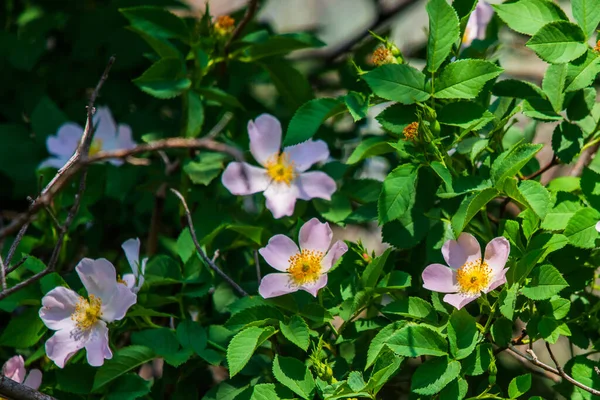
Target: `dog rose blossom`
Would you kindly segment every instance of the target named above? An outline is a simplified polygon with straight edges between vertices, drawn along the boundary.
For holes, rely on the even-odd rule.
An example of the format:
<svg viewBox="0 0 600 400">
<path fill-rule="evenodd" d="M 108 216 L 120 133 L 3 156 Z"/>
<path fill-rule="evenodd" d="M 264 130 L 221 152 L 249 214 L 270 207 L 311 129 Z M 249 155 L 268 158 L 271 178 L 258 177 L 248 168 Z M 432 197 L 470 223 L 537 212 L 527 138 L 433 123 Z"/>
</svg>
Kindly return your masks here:
<svg viewBox="0 0 600 400">
<path fill-rule="evenodd" d="M 42 378 L 42 373 L 39 369 L 34 369 L 30 371 L 29 375 L 26 376 L 25 366 L 23 356 L 18 355 L 11 358 L 3 365 L 2 374 L 8 378 L 18 383 L 22 383 L 26 386 L 37 390 L 41 384 Z"/>
<path fill-rule="evenodd" d="M 107 323 L 122 319 L 130 307 L 136 303 L 137 297 L 126 285 L 117 281 L 116 271 L 113 265 L 106 259 L 93 260 L 88 258 L 83 258 L 75 269 L 88 293 L 89 299 L 84 298 L 72 290 L 65 287 L 57 287 L 46 294 L 42 299 L 42 307 L 39 312 L 40 318 L 49 329 L 58 331 L 45 343 L 46 354 L 58 367 L 63 368 L 65 364 L 76 352 L 85 347 L 87 354 L 88 363 L 93 366 L 102 366 L 105 359 L 112 359 L 112 353 L 109 347 Z"/>
<path fill-rule="evenodd" d="M 122 278 L 127 287 L 135 293 L 138 293 L 144 283 L 145 279 L 144 277 L 146 266 L 148 259 L 147 257 L 142 259 L 140 265 L 140 260 L 139 256 L 140 252 L 140 242 L 139 237 L 135 239 L 129 239 L 122 244 L 122 248 L 124 251 L 127 259 L 132 270 L 132 274 L 124 274 Z"/>
<path fill-rule="evenodd" d="M 98 107 L 93 117 L 93 122 L 95 129 L 93 140 L 90 146 L 89 155 L 93 155 L 101 151 L 107 151 L 121 149 L 130 149 L 135 147 L 136 143 L 133 141 L 131 128 L 127 125 L 121 124 L 117 125 L 114 120 L 110 111 L 107 107 Z M 69 159 L 75 152 L 79 145 L 84 129 L 79 125 L 73 122 L 69 122 L 62 125 L 55 136 L 49 136 L 47 139 L 47 149 L 51 156 L 40 164 L 39 168 L 52 167 L 59 169 L 65 165 Z M 109 162 L 116 166 L 122 165 L 124 161 L 117 159 L 110 159 Z"/>
<path fill-rule="evenodd" d="M 449 267 L 441 264 L 432 264 L 426 267 L 422 274 L 425 289 L 442 293 L 449 293 L 444 296 L 444 301 L 459 309 L 481 296 L 481 292 L 488 293 L 506 282 L 506 264 L 510 251 L 510 245 L 507 239 L 500 237 L 495 238 L 486 245 L 484 258 L 482 260 L 480 246 L 475 237 L 467 233 L 462 233 L 457 240 L 449 240 L 442 246 L 442 254 Z"/>
<path fill-rule="evenodd" d="M 248 195 L 263 191 L 266 201 L 266 206 L 272 213 L 275 218 L 292 215 L 297 199 L 307 200 L 318 198 L 329 200 L 336 189 L 335 181 L 323 172 L 316 171 L 306 172 L 313 164 L 324 161 L 329 157 L 329 151 L 326 143 L 320 140 L 310 140 L 281 150 L 282 131 L 280 122 L 273 116 L 266 114 L 262 114 L 253 121 L 248 122 L 248 131 L 250 139 L 250 151 L 255 159 L 263 168 L 256 167 L 246 163 L 233 162 L 228 165 L 222 176 L 222 184 L 234 195 Z"/>
<path fill-rule="evenodd" d="M 490 22 L 494 12 L 493 8 L 487 3 L 482 0 L 478 1 L 476 8 L 471 14 L 467 23 L 462 41 L 462 45 L 466 47 L 470 46 L 472 42 L 476 39 L 482 40 L 485 39 L 486 30 L 489 23 Z"/>
<path fill-rule="evenodd" d="M 316 297 L 318 290 L 324 287 L 327 283 L 327 272 L 348 249 L 347 245 L 341 241 L 336 241 L 330 249 L 333 233 L 328 223 L 320 223 L 317 218 L 313 218 L 302 226 L 299 233 L 299 247 L 288 237 L 280 234 L 272 237 L 265 248 L 260 248 L 259 252 L 268 264 L 275 269 L 283 272 L 269 274 L 262 278 L 259 288 L 259 294 L 264 298 L 276 297 L 299 290 L 304 290 Z"/>
</svg>

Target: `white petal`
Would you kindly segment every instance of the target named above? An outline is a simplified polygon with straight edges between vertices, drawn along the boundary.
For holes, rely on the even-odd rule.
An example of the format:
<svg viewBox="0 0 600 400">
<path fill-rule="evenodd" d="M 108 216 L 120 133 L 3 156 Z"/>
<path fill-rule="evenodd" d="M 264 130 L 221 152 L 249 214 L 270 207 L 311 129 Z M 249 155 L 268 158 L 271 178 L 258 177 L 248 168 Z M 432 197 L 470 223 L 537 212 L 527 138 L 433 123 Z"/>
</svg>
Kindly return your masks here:
<svg viewBox="0 0 600 400">
<path fill-rule="evenodd" d="M 72 336 L 70 331 L 66 329 L 63 329 L 56 332 L 45 344 L 46 354 L 59 368 L 63 368 L 67 361 L 79 350 L 84 347 L 85 343 L 84 340 L 75 340 Z"/>
<path fill-rule="evenodd" d="M 326 161 L 329 156 L 329 151 L 326 143 L 321 140 L 314 141 L 309 139 L 308 141 L 292 146 L 284 148 L 284 152 L 289 155 L 290 159 L 294 164 L 295 169 L 298 171 L 303 172 L 310 168 L 315 163 Z"/>
<path fill-rule="evenodd" d="M 113 295 L 118 284 L 116 278 L 116 271 L 113 265 L 107 260 L 102 258 L 95 260 L 85 258 L 80 261 L 76 268 L 78 274 L 88 293 L 88 294 L 96 296 L 101 299 L 103 304 L 108 303 Z"/>
<path fill-rule="evenodd" d="M 481 259 L 481 251 L 480 246 L 476 239 L 473 235 L 466 233 L 462 233 L 457 240 L 447 240 L 442 247 L 442 253 L 446 261 L 451 268 L 455 269 L 459 268 L 468 262 L 474 262 Z"/>
<path fill-rule="evenodd" d="M 298 190 L 294 183 L 290 186 L 288 186 L 284 183 L 278 183 L 272 182 L 264 192 L 264 196 L 266 197 L 266 206 L 272 213 L 274 218 L 278 219 L 284 216 L 289 216 L 293 215 L 297 196 L 298 196 Z"/>
<path fill-rule="evenodd" d="M 78 146 L 83 133 L 83 128 L 77 124 L 69 122 L 62 125 L 59 129 L 56 136 L 48 136 L 46 141 L 48 152 L 56 156 L 61 159 L 65 158 L 67 159 L 72 155 L 73 155 Z"/>
<path fill-rule="evenodd" d="M 269 185 L 270 179 L 265 169 L 256 167 L 246 163 L 232 162 L 224 170 L 221 180 L 225 188 L 235 195 L 247 195 L 259 192 L 265 191 Z"/>
<path fill-rule="evenodd" d="M 259 249 L 259 252 L 270 266 L 280 271 L 285 272 L 289 267 L 289 259 L 300 252 L 298 247 L 289 237 L 279 234 L 270 238 L 268 244 L 263 248 Z"/>
<path fill-rule="evenodd" d="M 135 239 L 130 239 L 126 241 L 122 244 L 122 248 L 124 251 L 127 259 L 135 277 L 139 275 L 139 262 L 140 246 L 140 242 L 139 237 Z"/>
<path fill-rule="evenodd" d="M 325 256 L 322 260 L 321 264 L 323 273 L 329 271 L 337 262 L 342 255 L 348 251 L 348 247 L 343 241 L 339 241 L 339 240 L 334 243 Z"/>
<path fill-rule="evenodd" d="M 109 142 L 116 139 L 117 131 L 117 127 L 109 108 L 107 107 L 97 107 L 96 111 L 93 117 L 93 122 L 95 129 L 94 135 L 94 139 L 99 139 L 103 141 L 105 145 Z M 113 149 L 113 146 L 109 147 Z"/>
<path fill-rule="evenodd" d="M 257 120 L 248 122 L 248 130 L 250 141 L 250 151 L 258 163 L 264 166 L 268 160 L 279 153 L 281 144 L 282 131 L 280 122 L 274 116 L 267 114 L 262 114 L 255 119 Z"/>
<path fill-rule="evenodd" d="M 121 279 L 122 279 L 123 282 L 125 282 L 126 287 L 130 289 L 130 290 L 134 289 L 136 283 L 136 279 L 134 275 L 135 274 L 124 274 Z"/>
<path fill-rule="evenodd" d="M 325 254 L 329 248 L 332 240 L 333 233 L 327 222 L 321 223 L 317 218 L 313 218 L 306 222 L 301 228 L 299 232 L 299 245 L 302 250 L 308 250 L 319 251 Z"/>
<path fill-rule="evenodd" d="M 75 311 L 76 305 L 81 298 L 77 293 L 70 289 L 61 286 L 53 289 L 42 298 L 42 306 L 39 311 L 39 316 L 47 327 L 52 330 L 69 329 L 73 326 L 73 321 L 71 320 L 71 316 Z"/>
<path fill-rule="evenodd" d="M 313 283 L 306 284 L 301 286 L 300 289 L 301 289 L 311 294 L 315 297 L 317 297 L 318 291 L 325 286 L 326 286 L 328 279 L 327 274 L 324 274 L 320 276 L 318 280 Z"/>
<path fill-rule="evenodd" d="M 337 189 L 335 181 L 330 176 L 323 172 L 319 171 L 313 171 L 309 172 L 305 172 L 299 175 L 292 183 L 297 187 L 298 193 L 298 198 L 304 200 L 309 200 L 315 198 L 322 198 L 320 199 L 330 200 L 332 195 Z"/>
<path fill-rule="evenodd" d="M 273 273 L 267 275 L 262 278 L 259 288 L 259 294 L 264 298 L 268 298 L 275 297 L 295 292 L 299 289 L 299 287 L 291 284 L 290 275 L 283 273 Z"/>
<path fill-rule="evenodd" d="M 103 301 L 101 311 L 102 309 L 102 320 L 108 322 L 112 322 L 116 320 L 121 320 L 125 316 L 128 309 L 137 302 L 137 296 L 125 285 L 121 284 L 117 284 L 116 289 L 108 301 Z"/>
<path fill-rule="evenodd" d="M 92 328 L 88 340 L 85 345 L 88 363 L 92 366 L 97 367 L 102 366 L 104 362 L 104 359 L 112 359 L 112 353 L 109 347 L 108 340 L 108 329 L 105 322 L 99 320 Z"/>
</svg>

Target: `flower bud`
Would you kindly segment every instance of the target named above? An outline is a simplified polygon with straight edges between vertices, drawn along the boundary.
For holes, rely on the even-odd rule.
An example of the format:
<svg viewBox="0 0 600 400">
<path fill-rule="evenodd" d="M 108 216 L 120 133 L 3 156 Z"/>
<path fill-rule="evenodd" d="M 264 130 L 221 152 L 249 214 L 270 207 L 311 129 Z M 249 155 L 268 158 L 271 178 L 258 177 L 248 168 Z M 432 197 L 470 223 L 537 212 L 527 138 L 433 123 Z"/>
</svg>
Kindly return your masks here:
<svg viewBox="0 0 600 400">
<path fill-rule="evenodd" d="M 397 64 L 398 62 L 394 56 L 393 51 L 385 47 L 379 47 L 372 53 L 372 63 L 378 66 L 389 64 Z"/>
<path fill-rule="evenodd" d="M 404 139 L 406 141 L 415 141 L 418 135 L 419 123 L 417 122 L 413 122 L 406 126 L 403 131 Z"/>
<path fill-rule="evenodd" d="M 228 15 L 220 16 L 215 21 L 214 28 L 215 32 L 220 36 L 226 36 L 230 35 L 233 31 L 235 27 L 235 20 Z"/>
</svg>

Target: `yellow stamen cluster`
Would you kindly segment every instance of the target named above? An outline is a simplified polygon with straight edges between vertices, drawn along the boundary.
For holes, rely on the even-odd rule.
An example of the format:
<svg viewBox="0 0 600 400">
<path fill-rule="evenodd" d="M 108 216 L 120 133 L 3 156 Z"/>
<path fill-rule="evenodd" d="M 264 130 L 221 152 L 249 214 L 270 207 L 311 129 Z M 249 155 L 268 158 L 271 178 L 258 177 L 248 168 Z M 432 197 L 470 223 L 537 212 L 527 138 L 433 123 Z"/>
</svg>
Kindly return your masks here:
<svg viewBox="0 0 600 400">
<path fill-rule="evenodd" d="M 100 139 L 94 139 L 91 144 L 89 150 L 89 156 L 93 156 L 100 152 L 102 149 L 103 145 L 103 141 Z"/>
<path fill-rule="evenodd" d="M 232 33 L 235 27 L 235 20 L 228 15 L 219 16 L 214 24 L 214 28 L 217 33 L 222 36 L 228 35 Z"/>
<path fill-rule="evenodd" d="M 302 250 L 301 252 L 289 258 L 289 262 L 290 266 L 287 271 L 291 276 L 295 284 L 300 285 L 316 282 L 321 273 L 321 261 L 324 255 L 322 251 Z"/>
<path fill-rule="evenodd" d="M 276 182 L 282 182 L 290 186 L 292 181 L 295 177 L 294 163 L 290 161 L 288 155 L 285 153 L 279 153 L 270 158 L 266 163 L 265 168 L 266 166 L 267 174 Z"/>
<path fill-rule="evenodd" d="M 101 309 L 102 303 L 101 299 L 93 295 L 89 295 L 89 301 L 82 297 L 80 297 L 74 312 L 71 316 L 71 320 L 75 322 L 78 329 L 82 331 L 88 330 L 102 315 Z"/>
<path fill-rule="evenodd" d="M 485 261 L 483 263 L 480 258 L 476 260 L 467 263 L 457 270 L 456 278 L 459 288 L 459 292 L 466 295 L 475 295 L 486 289 L 490 285 L 492 277 L 492 271 Z"/>
<path fill-rule="evenodd" d="M 374 65 L 379 66 L 386 64 L 396 64 L 397 62 L 391 50 L 385 47 L 379 47 L 373 52 L 371 60 Z"/>
<path fill-rule="evenodd" d="M 594 46 L 594 51 L 596 52 L 600 52 L 600 40 L 598 40 L 595 47 Z"/>
<path fill-rule="evenodd" d="M 403 133 L 405 142 L 407 140 L 414 141 L 418 134 L 419 123 L 417 122 L 413 122 L 408 125 L 408 126 L 404 128 Z"/>
</svg>

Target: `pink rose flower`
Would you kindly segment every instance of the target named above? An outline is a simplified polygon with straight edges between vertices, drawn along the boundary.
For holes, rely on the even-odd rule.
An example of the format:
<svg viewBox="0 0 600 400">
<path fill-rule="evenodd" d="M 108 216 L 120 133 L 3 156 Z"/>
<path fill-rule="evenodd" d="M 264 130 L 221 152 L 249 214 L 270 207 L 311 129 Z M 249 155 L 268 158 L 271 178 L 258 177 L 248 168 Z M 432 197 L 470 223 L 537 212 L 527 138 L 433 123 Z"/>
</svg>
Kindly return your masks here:
<svg viewBox="0 0 600 400">
<path fill-rule="evenodd" d="M 90 147 L 89 154 L 93 155 L 101 151 L 107 151 L 121 149 L 130 149 L 135 147 L 136 143 L 133 141 L 131 128 L 127 125 L 121 124 L 117 126 L 108 107 L 98 107 L 93 117 L 93 122 L 95 129 L 94 137 Z M 73 122 L 69 122 L 62 125 L 55 136 L 49 136 L 47 139 L 47 149 L 51 156 L 40 164 L 39 168 L 52 167 L 59 169 L 64 166 L 69 159 L 75 152 L 79 145 L 83 132 L 83 128 L 79 125 Z M 123 161 L 119 159 L 110 159 L 109 162 L 116 166 L 122 165 Z"/>
<path fill-rule="evenodd" d="M 260 281 L 259 294 L 264 298 L 276 297 L 299 290 L 304 290 L 316 297 L 318 290 L 327 285 L 327 272 L 348 249 L 347 245 L 339 240 L 330 247 L 333 235 L 328 223 L 320 223 L 317 218 L 313 218 L 302 226 L 299 233 L 299 240 L 300 248 L 288 237 L 280 234 L 272 237 L 265 248 L 260 248 L 259 252 L 268 264 L 275 269 L 284 272 L 268 274 Z"/>
<path fill-rule="evenodd" d="M 113 265 L 106 259 L 93 260 L 88 258 L 83 258 L 77 266 L 76 270 L 89 296 L 89 300 L 81 296 L 74 291 L 65 287 L 57 287 L 46 294 L 42 300 L 42 307 L 39 312 L 40 318 L 49 329 L 58 331 L 46 342 L 46 354 L 58 367 L 63 368 L 65 364 L 76 352 L 85 347 L 87 352 L 88 363 L 93 366 L 102 366 L 105 359 L 112 359 L 112 353 L 109 347 L 107 323 L 122 319 L 130 307 L 136 303 L 137 297 L 125 284 L 117 281 L 116 271 Z"/>
<path fill-rule="evenodd" d="M 128 288 L 135 293 L 138 293 L 144 283 L 145 279 L 144 277 L 146 266 L 148 259 L 147 257 L 142 259 L 140 265 L 139 253 L 140 255 L 140 242 L 139 237 L 135 239 L 130 239 L 123 243 L 122 247 L 125 253 L 127 259 L 132 270 L 132 274 L 124 274 L 122 278 Z"/>
<path fill-rule="evenodd" d="M 2 367 L 2 374 L 15 382 L 22 383 L 26 386 L 37 390 L 41 384 L 42 378 L 42 374 L 40 370 L 36 369 L 31 370 L 28 376 L 26 377 L 26 372 L 24 364 L 24 359 L 19 355 L 11 357 Z"/>
<path fill-rule="evenodd" d="M 467 233 L 462 233 L 457 240 L 449 240 L 442 246 L 442 253 L 446 262 L 450 267 L 440 264 L 432 264 L 426 267 L 422 274 L 425 289 L 442 293 L 449 293 L 444 296 L 444 301 L 459 309 L 481 296 L 481 292 L 488 293 L 506 282 L 506 264 L 510 251 L 510 245 L 507 239 L 500 237 L 495 238 L 488 243 L 485 250 L 485 255 L 482 261 L 480 246 L 475 237 Z"/>
<path fill-rule="evenodd" d="M 463 47 L 469 47 L 475 38 L 481 40 L 485 39 L 486 30 L 489 23 L 490 22 L 494 12 L 493 8 L 488 4 L 482 0 L 478 1 L 476 8 L 471 14 L 467 23 L 462 41 Z"/>
<path fill-rule="evenodd" d="M 282 131 L 280 122 L 274 116 L 263 114 L 248 123 L 248 131 L 250 139 L 250 151 L 255 159 L 263 168 L 256 167 L 246 163 L 233 162 L 228 165 L 222 176 L 222 184 L 234 195 L 248 195 L 263 191 L 266 201 L 266 206 L 272 213 L 275 218 L 293 215 L 296 199 L 309 200 L 313 198 L 320 198 L 329 200 L 336 189 L 335 181 L 325 173 L 317 171 L 306 172 L 313 164 L 324 161 L 329 157 L 329 151 L 326 143 L 320 140 L 311 140 L 285 148 L 281 152 L 281 143 Z"/>
</svg>

